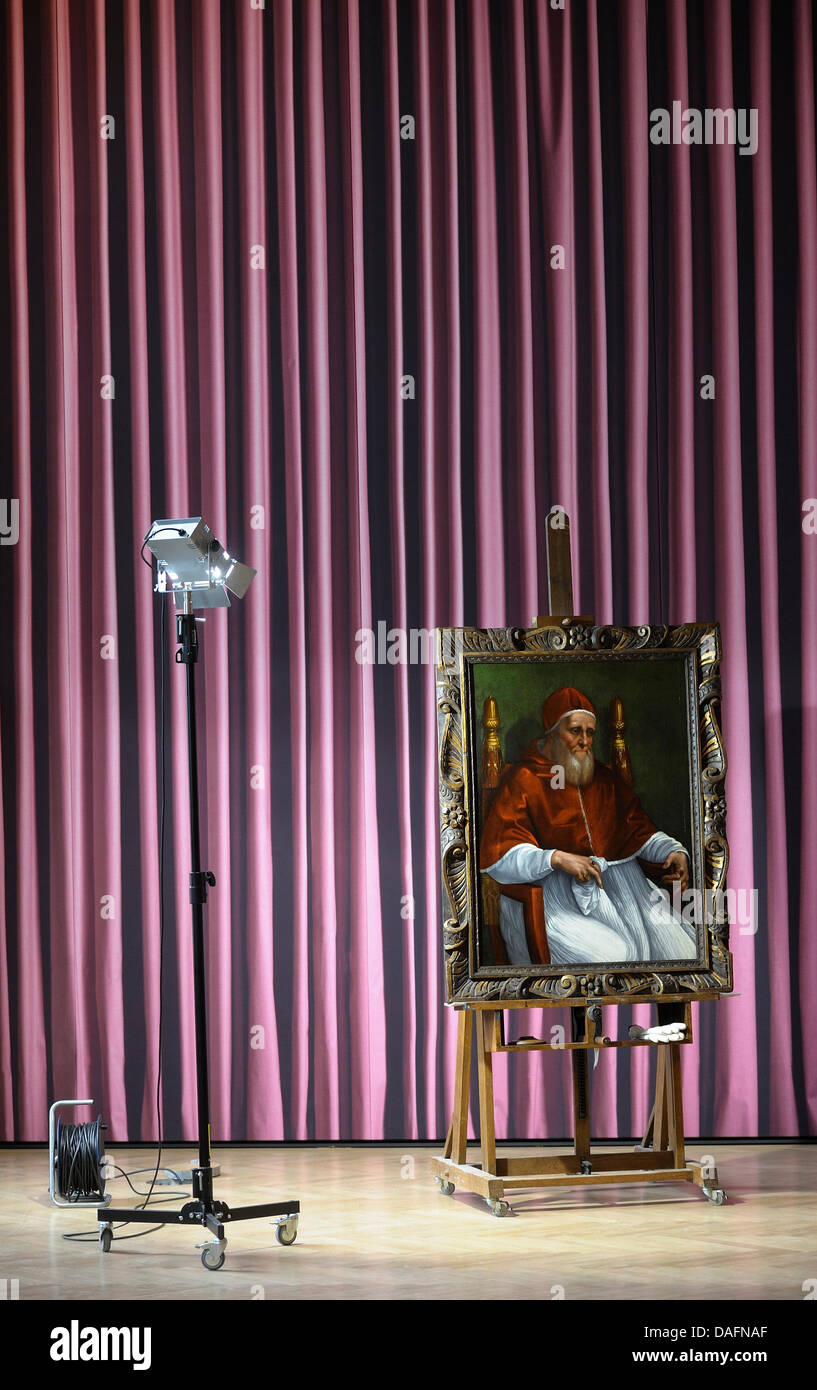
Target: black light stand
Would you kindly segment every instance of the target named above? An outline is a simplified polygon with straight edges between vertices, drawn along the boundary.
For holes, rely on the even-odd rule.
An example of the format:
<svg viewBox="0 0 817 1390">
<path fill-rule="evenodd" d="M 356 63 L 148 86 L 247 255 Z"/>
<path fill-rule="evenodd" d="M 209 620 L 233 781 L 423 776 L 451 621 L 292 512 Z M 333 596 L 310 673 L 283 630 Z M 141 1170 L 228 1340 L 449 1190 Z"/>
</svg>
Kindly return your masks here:
<svg viewBox="0 0 817 1390">
<path fill-rule="evenodd" d="M 292 1245 L 297 1236 L 299 1201 L 289 1201 L 229 1209 L 228 1205 L 214 1198 L 213 1181 L 219 1170 L 212 1165 L 210 1129 L 203 910 L 208 888 L 216 885 L 213 872 L 201 870 L 195 684 L 195 667 L 198 657 L 198 635 L 193 608 L 193 595 L 189 586 L 176 591 L 184 601 L 184 610 L 177 613 L 177 641 L 176 662 L 186 666 L 191 853 L 190 900 L 192 906 L 199 1161 L 192 1168 L 193 1199 L 177 1211 L 149 1209 L 97 1209 L 101 1251 L 108 1253 L 112 1245 L 114 1222 L 205 1226 L 214 1238 L 202 1245 L 202 1263 L 210 1270 L 218 1270 L 225 1262 L 225 1225 L 233 1222 L 268 1217 L 276 1218 L 276 1236 L 281 1245 Z M 222 602 L 230 603 L 225 594 Z"/>
</svg>

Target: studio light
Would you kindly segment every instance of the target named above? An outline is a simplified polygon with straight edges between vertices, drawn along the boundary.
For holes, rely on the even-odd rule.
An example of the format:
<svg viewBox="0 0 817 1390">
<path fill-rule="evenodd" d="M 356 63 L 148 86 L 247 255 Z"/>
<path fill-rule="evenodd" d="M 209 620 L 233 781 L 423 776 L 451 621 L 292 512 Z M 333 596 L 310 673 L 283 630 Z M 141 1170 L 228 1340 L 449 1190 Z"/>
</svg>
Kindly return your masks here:
<svg viewBox="0 0 817 1390">
<path fill-rule="evenodd" d="M 154 521 L 143 543 L 156 557 L 158 574 L 156 587 L 159 592 L 173 592 L 176 606 L 180 610 L 186 607 L 185 592 L 190 594 L 189 604 L 193 608 L 208 608 L 230 606 L 229 592 L 240 599 L 244 597 L 256 573 L 255 569 L 240 562 L 227 552 L 201 517 Z"/>
<path fill-rule="evenodd" d="M 203 912 L 209 889 L 216 886 L 215 874 L 201 867 L 195 672 L 199 649 L 198 626 L 205 620 L 195 618 L 194 609 L 230 606 L 228 592 L 243 599 L 256 572 L 228 553 L 200 517 L 154 521 L 144 540 L 141 551 L 148 547 L 157 560 L 157 591 L 175 596 L 177 641 L 176 663 L 186 668 L 191 867 L 188 883 L 192 917 L 193 967 L 199 1157 L 191 1170 L 193 1198 L 177 1212 L 144 1207 L 123 1209 L 98 1207 L 99 1244 L 104 1253 L 110 1250 L 118 1223 L 191 1224 L 203 1226 L 213 1238 L 202 1245 L 202 1262 L 208 1270 L 219 1270 L 225 1261 L 225 1223 L 271 1217 L 276 1228 L 276 1237 L 281 1245 L 292 1245 L 297 1235 L 299 1202 L 293 1200 L 233 1208 L 214 1197 L 214 1179 L 220 1170 L 212 1161 L 209 1102 L 206 979 Z"/>
</svg>

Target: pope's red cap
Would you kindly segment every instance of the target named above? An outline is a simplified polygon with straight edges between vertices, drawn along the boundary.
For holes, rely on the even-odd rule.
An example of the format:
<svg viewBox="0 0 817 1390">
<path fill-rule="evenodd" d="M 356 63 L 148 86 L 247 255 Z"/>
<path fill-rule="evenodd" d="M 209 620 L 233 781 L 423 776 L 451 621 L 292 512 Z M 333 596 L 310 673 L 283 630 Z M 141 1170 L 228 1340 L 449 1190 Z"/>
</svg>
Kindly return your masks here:
<svg viewBox="0 0 817 1390">
<path fill-rule="evenodd" d="M 571 714 L 578 712 L 586 712 L 596 717 L 596 711 L 590 700 L 580 690 L 570 687 L 565 687 L 554 692 L 543 705 L 542 718 L 546 733 L 550 733 L 562 719 Z"/>
</svg>

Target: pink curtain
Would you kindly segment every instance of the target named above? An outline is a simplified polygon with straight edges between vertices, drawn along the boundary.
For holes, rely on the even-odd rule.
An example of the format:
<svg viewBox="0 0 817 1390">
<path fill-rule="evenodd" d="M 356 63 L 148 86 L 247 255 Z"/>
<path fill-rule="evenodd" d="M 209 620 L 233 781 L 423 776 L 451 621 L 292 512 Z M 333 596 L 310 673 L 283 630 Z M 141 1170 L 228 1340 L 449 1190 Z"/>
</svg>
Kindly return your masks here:
<svg viewBox="0 0 817 1390">
<path fill-rule="evenodd" d="M 575 607 L 602 622 L 721 621 L 731 885 L 757 916 L 733 929 L 737 997 L 696 1010 L 697 1047 L 684 1057 L 687 1132 L 709 1135 L 812 1134 L 817 1110 L 817 1044 L 807 1022 L 816 972 L 810 867 L 817 859 L 817 535 L 817 232 L 813 7 L 809 0 L 536 3 L 532 0 L 267 0 L 123 0 L 6 0 L 1 47 L 5 77 L 4 392 L 0 803 L 5 855 L 0 890 L 0 1138 L 43 1139 L 52 1099 L 93 1094 L 115 1140 L 155 1136 L 159 1014 L 164 1018 L 162 1117 L 167 1136 L 192 1138 L 196 1121 L 185 705 L 169 613 L 163 617 L 138 549 L 154 517 L 199 514 L 259 574 L 245 600 L 203 626 L 199 708 L 204 861 L 217 877 L 205 911 L 214 1139 L 419 1139 L 443 1135 L 453 1092 L 455 1019 L 443 1006 L 434 676 L 423 634 L 441 625 L 526 625 L 546 604 L 544 525 L 554 504 L 573 517 Z M 499 1133 L 526 1139 L 570 1133 L 570 1083 L 563 1059 L 526 1056 L 496 1067 Z M 649 1057 L 602 1063 L 592 1078 L 595 1133 L 631 1135 L 646 1123 Z M 756 112 L 757 148 L 651 141 L 656 110 Z M 164 884 L 159 884 L 165 746 Z M 368 631 L 380 661 L 361 660 Z"/>
</svg>

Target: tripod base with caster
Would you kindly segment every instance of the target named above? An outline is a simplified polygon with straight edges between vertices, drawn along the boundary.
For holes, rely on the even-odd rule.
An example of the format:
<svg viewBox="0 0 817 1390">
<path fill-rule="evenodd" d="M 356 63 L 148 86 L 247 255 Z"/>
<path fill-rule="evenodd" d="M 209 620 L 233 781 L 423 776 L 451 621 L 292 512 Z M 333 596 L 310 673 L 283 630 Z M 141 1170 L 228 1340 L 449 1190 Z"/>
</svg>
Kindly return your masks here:
<svg viewBox="0 0 817 1390">
<path fill-rule="evenodd" d="M 232 1208 L 212 1196 L 212 1170 L 193 1167 L 194 1198 L 177 1211 L 157 1211 L 149 1209 L 98 1209 L 99 1243 L 103 1253 L 109 1252 L 112 1244 L 114 1223 L 166 1224 L 175 1226 L 197 1224 L 208 1230 L 214 1239 L 200 1244 L 202 1265 L 214 1271 L 224 1266 L 226 1245 L 225 1226 L 237 1221 L 271 1218 L 276 1226 L 276 1236 L 280 1244 L 287 1246 L 294 1244 L 297 1234 L 300 1205 L 298 1201 L 279 1202 Z"/>
</svg>

